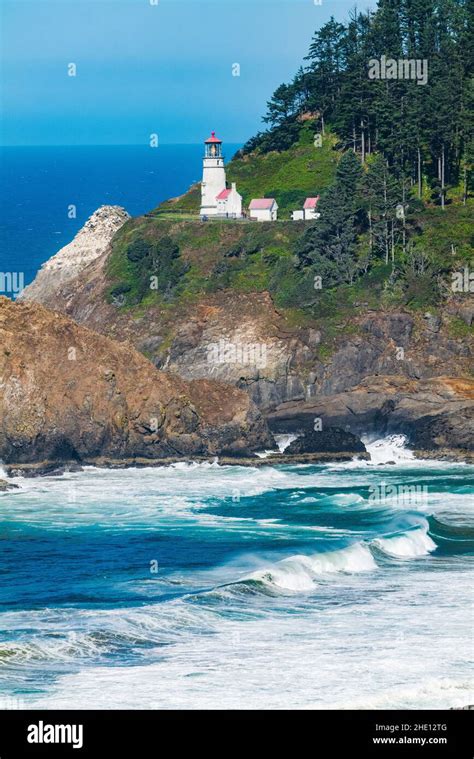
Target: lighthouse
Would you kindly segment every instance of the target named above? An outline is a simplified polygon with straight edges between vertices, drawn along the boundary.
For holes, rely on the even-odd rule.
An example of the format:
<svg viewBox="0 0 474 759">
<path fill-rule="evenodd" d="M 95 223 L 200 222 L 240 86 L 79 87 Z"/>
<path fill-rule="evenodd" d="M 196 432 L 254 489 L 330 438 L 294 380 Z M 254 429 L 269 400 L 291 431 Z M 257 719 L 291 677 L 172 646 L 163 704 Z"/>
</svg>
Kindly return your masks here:
<svg viewBox="0 0 474 759">
<path fill-rule="evenodd" d="M 201 217 L 216 216 L 223 218 L 242 218 L 242 199 L 236 189 L 236 185 L 232 184 L 231 188 L 227 190 L 224 160 L 222 153 L 222 142 L 213 131 L 208 139 L 204 142 L 205 148 L 203 163 L 203 174 L 201 186 L 201 204 L 200 213 Z"/>
</svg>

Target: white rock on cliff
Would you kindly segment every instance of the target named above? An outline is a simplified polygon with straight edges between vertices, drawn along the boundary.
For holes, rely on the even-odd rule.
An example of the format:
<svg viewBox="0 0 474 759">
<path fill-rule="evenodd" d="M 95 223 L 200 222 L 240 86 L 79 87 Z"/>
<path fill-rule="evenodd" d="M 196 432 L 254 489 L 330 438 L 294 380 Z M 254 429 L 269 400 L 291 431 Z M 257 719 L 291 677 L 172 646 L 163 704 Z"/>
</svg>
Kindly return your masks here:
<svg viewBox="0 0 474 759">
<path fill-rule="evenodd" d="M 32 300 L 48 305 L 54 305 L 52 299 L 60 287 L 70 280 L 74 278 L 86 267 L 106 250 L 116 232 L 131 218 L 124 208 L 117 206 L 110 206 L 104 205 L 93 213 L 72 241 L 44 263 L 32 283 L 26 287 L 19 299 Z"/>
</svg>

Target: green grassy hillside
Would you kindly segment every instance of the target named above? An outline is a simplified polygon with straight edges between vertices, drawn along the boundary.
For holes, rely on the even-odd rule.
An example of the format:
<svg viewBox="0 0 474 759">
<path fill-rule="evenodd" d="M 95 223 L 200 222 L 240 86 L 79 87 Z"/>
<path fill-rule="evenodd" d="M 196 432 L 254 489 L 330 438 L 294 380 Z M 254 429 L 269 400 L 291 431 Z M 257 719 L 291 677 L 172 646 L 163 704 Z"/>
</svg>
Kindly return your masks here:
<svg viewBox="0 0 474 759">
<path fill-rule="evenodd" d="M 243 291 L 258 291 L 269 289 L 276 264 L 281 260 L 290 261 L 292 248 L 305 226 L 305 222 L 258 223 L 254 222 L 218 221 L 207 223 L 194 220 L 150 216 L 133 219 L 125 225 L 114 239 L 112 255 L 109 260 L 108 274 L 112 283 L 109 292 L 110 299 L 120 296 L 125 306 L 131 306 L 145 302 L 175 302 L 204 293 L 209 293 L 221 289 L 231 288 Z M 173 287 L 169 289 L 170 269 L 154 253 L 163 241 L 172 240 L 179 253 L 172 265 L 180 268 L 178 279 Z M 135 249 L 137 242 L 144 243 L 148 252 L 137 261 L 130 260 L 129 251 Z M 150 279 L 157 275 L 156 289 L 150 289 Z"/>
</svg>

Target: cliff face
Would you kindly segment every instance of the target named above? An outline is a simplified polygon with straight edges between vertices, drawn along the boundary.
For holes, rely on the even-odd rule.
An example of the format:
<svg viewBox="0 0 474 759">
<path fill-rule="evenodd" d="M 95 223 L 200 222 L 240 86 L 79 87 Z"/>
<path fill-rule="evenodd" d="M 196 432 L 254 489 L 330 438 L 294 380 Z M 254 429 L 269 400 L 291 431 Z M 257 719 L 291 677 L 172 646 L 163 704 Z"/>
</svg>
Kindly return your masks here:
<svg viewBox="0 0 474 759">
<path fill-rule="evenodd" d="M 61 292 L 62 287 L 72 280 L 86 267 L 106 250 L 115 234 L 131 216 L 124 209 L 118 206 L 103 206 L 96 210 L 70 243 L 64 247 L 44 264 L 38 273 L 33 283 L 26 287 L 19 299 L 33 300 L 49 307 L 54 307 L 56 298 Z"/>
<path fill-rule="evenodd" d="M 400 307 L 360 310 L 354 316 L 336 323 L 329 340 L 324 322 L 292 320 L 284 310 L 277 309 L 268 291 L 241 292 L 228 288 L 212 293 L 203 293 L 189 302 L 181 300 L 167 308 L 151 303 L 138 309 L 126 308 L 108 298 L 109 285 L 108 265 L 112 251 L 108 249 L 54 294 L 54 307 L 80 323 L 120 341 L 129 341 L 158 367 L 188 380 L 218 379 L 243 389 L 281 432 L 310 424 L 311 414 L 358 433 L 407 430 L 419 447 L 440 447 L 466 448 L 468 438 L 473 436 L 472 397 L 465 393 L 465 386 L 451 381 L 458 379 L 468 383 L 472 380 L 474 341 L 470 327 L 474 317 L 474 297 L 469 292 L 447 298 L 442 307 L 432 311 L 415 311 Z M 461 428 L 455 421 L 460 411 L 466 415 Z M 424 422 L 424 435 L 414 421 L 422 418 Z M 441 406 L 443 434 L 437 422 Z M 223 233 L 229 236 L 232 230 L 229 225 Z M 449 388 L 442 378 L 451 378 Z"/>
<path fill-rule="evenodd" d="M 380 435 L 405 433 L 411 446 L 420 453 L 425 452 L 436 453 L 474 460 L 474 381 L 466 378 L 440 377 L 423 380 L 408 379 L 402 376 L 369 376 L 356 386 L 346 391 L 328 397 L 300 402 L 281 403 L 268 417 L 271 428 L 276 432 L 288 432 L 311 428 L 314 418 L 321 418 L 327 426 L 343 425 L 345 429 L 357 434 Z"/>
<path fill-rule="evenodd" d="M 247 395 L 239 390 L 210 380 L 187 382 L 173 375 L 159 371 L 130 345 L 120 344 L 77 325 L 69 319 L 35 304 L 19 304 L 0 297 L 0 460 L 9 465 L 47 461 L 93 461 L 99 459 L 122 460 L 224 454 L 243 454 L 272 445 L 273 441 L 260 414 Z"/>
<path fill-rule="evenodd" d="M 474 339 L 468 334 L 458 335 L 451 330 L 453 318 L 469 326 L 474 320 L 474 297 L 468 293 L 452 299 L 440 313 L 423 312 L 413 313 L 399 308 L 372 310 L 339 324 L 327 352 L 323 332 L 316 319 L 310 326 L 295 326 L 276 308 L 268 292 L 238 292 L 227 290 L 201 296 L 189 306 L 180 306 L 172 312 L 150 305 L 138 313 L 107 302 L 109 283 L 106 270 L 109 254 L 107 250 L 76 277 L 54 293 L 54 308 L 68 315 L 76 321 L 116 339 L 129 341 L 158 366 L 188 379 L 212 378 L 232 383 L 245 389 L 262 410 L 271 410 L 284 401 L 301 401 L 342 392 L 356 386 L 368 376 L 401 376 L 414 380 L 428 379 L 440 376 L 468 376 L 472 370 L 474 355 Z M 27 298 L 38 301 L 35 292 L 24 292 Z"/>
</svg>

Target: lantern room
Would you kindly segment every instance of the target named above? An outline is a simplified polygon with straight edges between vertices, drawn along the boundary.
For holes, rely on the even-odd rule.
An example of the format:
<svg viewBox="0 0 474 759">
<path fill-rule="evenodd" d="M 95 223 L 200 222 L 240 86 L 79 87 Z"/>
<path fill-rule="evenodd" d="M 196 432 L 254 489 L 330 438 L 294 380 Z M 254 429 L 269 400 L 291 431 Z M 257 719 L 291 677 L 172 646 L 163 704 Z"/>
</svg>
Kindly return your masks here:
<svg viewBox="0 0 474 759">
<path fill-rule="evenodd" d="M 222 141 L 217 138 L 214 131 L 213 131 L 210 138 L 205 141 L 205 158 L 222 158 Z"/>
</svg>

